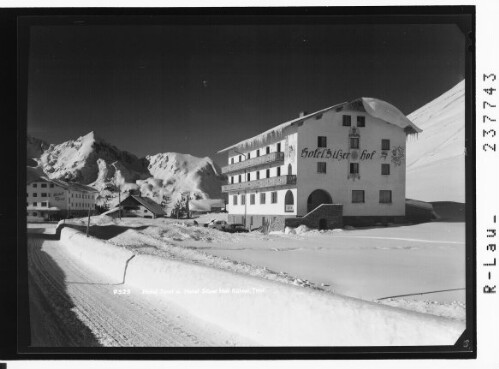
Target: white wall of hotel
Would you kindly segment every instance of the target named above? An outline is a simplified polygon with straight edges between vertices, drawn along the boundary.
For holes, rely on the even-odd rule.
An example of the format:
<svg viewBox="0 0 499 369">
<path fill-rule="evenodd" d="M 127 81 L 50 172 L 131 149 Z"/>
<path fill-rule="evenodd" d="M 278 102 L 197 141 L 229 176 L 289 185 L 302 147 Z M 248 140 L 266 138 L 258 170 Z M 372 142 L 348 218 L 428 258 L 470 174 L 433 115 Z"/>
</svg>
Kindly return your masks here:
<svg viewBox="0 0 499 369">
<path fill-rule="evenodd" d="M 257 150 L 261 151 L 260 156 L 277 151 L 277 144 L 284 153 L 284 162 L 270 164 L 257 170 L 251 167 L 247 168 L 250 182 L 256 180 L 259 171 L 259 178 L 266 178 L 266 170 L 270 169 L 270 177 L 289 174 L 296 175 L 296 184 L 263 189 L 255 188 L 246 190 L 229 191 L 228 214 L 267 215 L 304 216 L 310 210 L 307 202 L 311 193 L 316 190 L 324 190 L 330 195 L 333 204 L 343 204 L 343 216 L 405 216 L 405 154 L 406 134 L 402 128 L 357 110 L 343 110 L 338 112 L 333 109 L 297 122 L 285 128 L 280 137 L 263 140 L 247 149 L 230 149 L 228 157 L 228 165 L 246 160 L 243 154 L 250 155 L 251 159 L 257 157 Z M 229 183 L 247 182 L 243 170 L 233 173 L 228 173 Z M 359 136 L 359 149 L 350 148 L 350 138 L 355 129 Z M 293 192 L 294 206 L 285 208 L 284 200 L 288 190 Z M 352 190 L 364 191 L 364 202 L 353 202 Z M 380 202 L 380 190 L 391 191 L 391 202 L 385 203 Z M 358 176 L 350 174 L 350 163 L 358 163 L 359 172 Z M 326 137 L 326 147 L 318 148 L 318 136 Z M 351 126 L 343 126 L 343 115 L 351 116 Z M 318 162 L 326 163 L 326 173 L 318 173 Z M 277 191 L 277 203 L 270 203 L 270 191 Z M 365 118 L 365 126 L 357 127 L 357 116 Z M 382 150 L 382 140 L 389 140 L 389 150 Z M 389 174 L 382 174 L 382 164 L 389 165 Z M 260 192 L 266 192 L 265 204 L 260 203 Z M 240 198 L 246 192 L 246 210 Z M 255 194 L 255 204 L 250 204 L 250 194 Z M 234 195 L 238 197 L 234 205 Z"/>
<path fill-rule="evenodd" d="M 37 181 L 26 185 L 27 221 L 39 221 L 47 219 L 48 214 L 60 213 L 62 216 L 66 216 L 68 212 L 76 214 L 77 213 L 82 214 L 86 211 L 95 209 L 95 202 L 96 194 L 72 189 L 65 189 L 53 183 L 45 181 Z"/>
</svg>

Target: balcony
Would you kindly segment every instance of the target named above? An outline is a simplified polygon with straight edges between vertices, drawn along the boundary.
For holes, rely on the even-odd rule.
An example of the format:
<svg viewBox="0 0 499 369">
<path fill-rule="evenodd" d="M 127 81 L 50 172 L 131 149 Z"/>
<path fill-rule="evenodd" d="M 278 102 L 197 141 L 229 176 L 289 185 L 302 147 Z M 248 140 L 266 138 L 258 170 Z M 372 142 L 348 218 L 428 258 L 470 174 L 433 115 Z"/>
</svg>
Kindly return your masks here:
<svg viewBox="0 0 499 369">
<path fill-rule="evenodd" d="M 229 166 L 222 167 L 222 174 L 225 174 L 235 172 L 242 171 L 249 168 L 252 168 L 264 165 L 273 164 L 282 164 L 284 161 L 284 152 L 273 152 L 268 154 L 258 157 L 253 158 L 240 162 L 228 165 Z"/>
<path fill-rule="evenodd" d="M 226 185 L 222 186 L 222 192 L 227 192 L 244 191 L 262 189 L 272 187 L 276 187 L 288 185 L 296 185 L 296 175 L 285 175 L 283 176 L 273 177 L 250 181 Z"/>
</svg>

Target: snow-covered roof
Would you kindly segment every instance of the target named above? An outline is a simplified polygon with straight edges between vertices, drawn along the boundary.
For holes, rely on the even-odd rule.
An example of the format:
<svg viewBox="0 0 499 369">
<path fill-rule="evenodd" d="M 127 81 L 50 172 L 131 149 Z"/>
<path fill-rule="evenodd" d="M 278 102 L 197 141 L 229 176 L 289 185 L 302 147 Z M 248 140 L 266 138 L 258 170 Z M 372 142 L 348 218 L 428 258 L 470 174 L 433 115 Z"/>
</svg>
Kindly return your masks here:
<svg viewBox="0 0 499 369">
<path fill-rule="evenodd" d="M 142 205 L 152 213 L 156 215 L 166 215 L 166 214 L 161 206 L 149 197 L 144 197 L 135 195 L 131 195 L 121 201 L 123 202 L 122 203 L 130 198 L 131 198 L 137 202 Z"/>
<path fill-rule="evenodd" d="M 413 123 L 398 109 L 392 105 L 384 101 L 375 98 L 364 97 L 348 102 L 344 102 L 291 120 L 283 123 L 260 134 L 218 151 L 220 153 L 237 148 L 243 148 L 254 145 L 260 144 L 267 140 L 282 137 L 284 130 L 290 126 L 296 123 L 326 112 L 333 109 L 337 109 L 346 106 L 353 110 L 361 110 L 376 118 L 380 119 L 386 122 L 397 126 L 404 130 L 408 134 L 412 134 L 421 132 L 423 131 Z"/>
<path fill-rule="evenodd" d="M 51 179 L 44 175 L 40 174 L 39 169 L 27 166 L 27 179 L 26 184 L 28 185 L 34 182 L 45 182 L 52 183 L 55 185 L 64 189 L 77 191 L 89 193 L 96 193 L 99 191 L 92 187 L 85 185 L 77 183 L 71 183 L 58 179 Z"/>
</svg>

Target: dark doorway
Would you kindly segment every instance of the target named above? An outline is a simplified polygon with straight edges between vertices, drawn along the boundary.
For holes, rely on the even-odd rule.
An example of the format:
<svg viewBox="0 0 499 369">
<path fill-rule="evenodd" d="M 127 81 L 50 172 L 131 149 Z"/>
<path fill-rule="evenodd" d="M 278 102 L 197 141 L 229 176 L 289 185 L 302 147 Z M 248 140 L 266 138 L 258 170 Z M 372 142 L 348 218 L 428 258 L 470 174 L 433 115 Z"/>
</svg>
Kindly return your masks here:
<svg viewBox="0 0 499 369">
<path fill-rule="evenodd" d="M 313 210 L 322 204 L 332 204 L 332 199 L 328 192 L 327 192 L 323 190 L 319 189 L 314 191 L 309 195 L 307 202 L 307 212 L 309 212 Z"/>
<path fill-rule="evenodd" d="M 323 218 L 319 220 L 319 230 L 323 230 L 327 229 L 327 220 Z"/>
</svg>

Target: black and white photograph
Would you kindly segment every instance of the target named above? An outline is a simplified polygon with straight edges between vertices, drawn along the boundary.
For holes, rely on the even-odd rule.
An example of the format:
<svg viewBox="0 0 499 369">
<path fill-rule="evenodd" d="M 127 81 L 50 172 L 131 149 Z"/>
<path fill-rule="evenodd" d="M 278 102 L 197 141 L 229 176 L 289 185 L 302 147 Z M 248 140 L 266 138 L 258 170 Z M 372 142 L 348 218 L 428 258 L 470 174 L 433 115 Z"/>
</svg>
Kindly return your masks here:
<svg viewBox="0 0 499 369">
<path fill-rule="evenodd" d="M 265 16 L 218 15 L 145 17 L 106 16 L 26 17 L 22 23 L 20 80 L 25 96 L 26 152 L 25 203 L 26 245 L 26 263 L 28 348 L 174 348 L 367 347 L 376 348 L 457 346 L 464 351 L 472 349 L 474 316 L 470 258 L 470 215 L 474 212 L 466 177 L 472 176 L 466 140 L 473 128 L 469 108 L 471 85 L 469 42 L 472 22 L 469 14 L 404 18 L 400 16 L 285 15 L 274 11 Z"/>
</svg>

